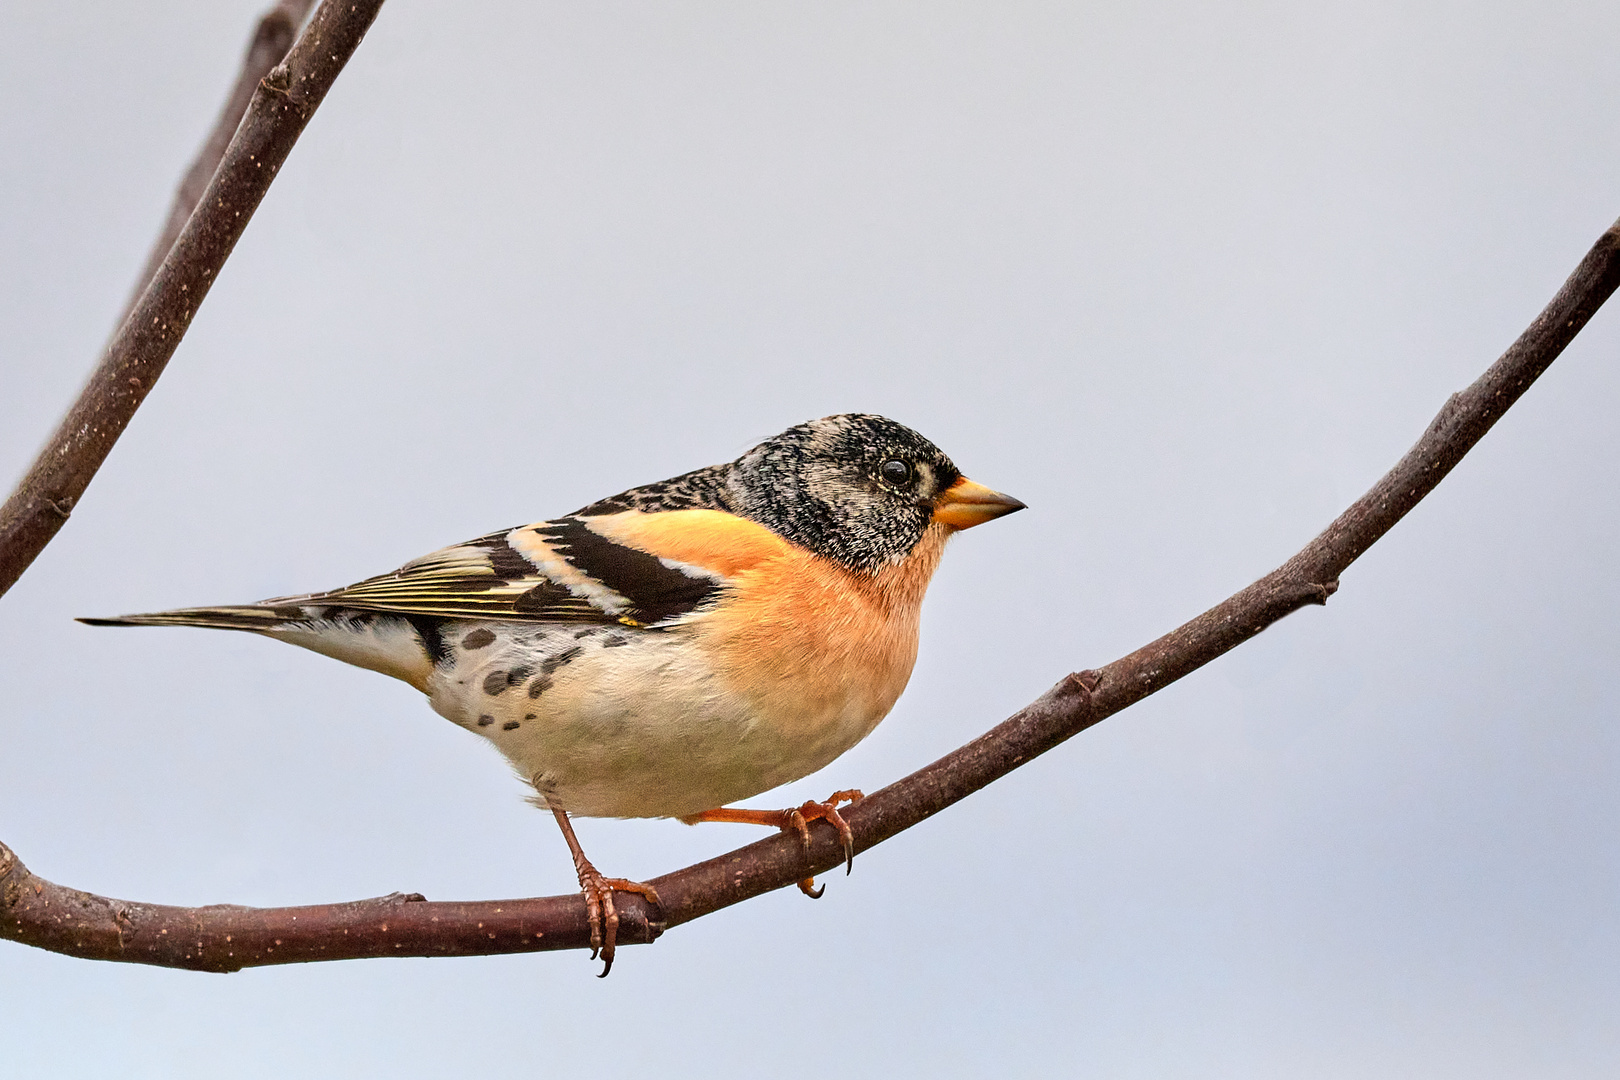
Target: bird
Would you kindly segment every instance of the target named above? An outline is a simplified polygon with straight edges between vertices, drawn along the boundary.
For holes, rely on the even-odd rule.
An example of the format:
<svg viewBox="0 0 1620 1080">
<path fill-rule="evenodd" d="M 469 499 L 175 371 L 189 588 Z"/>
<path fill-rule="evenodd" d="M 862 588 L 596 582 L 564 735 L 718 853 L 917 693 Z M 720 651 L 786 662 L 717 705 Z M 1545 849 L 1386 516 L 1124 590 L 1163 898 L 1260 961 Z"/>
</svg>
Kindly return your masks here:
<svg viewBox="0 0 1620 1080">
<path fill-rule="evenodd" d="M 659 902 L 651 885 L 604 876 L 585 858 L 570 816 L 747 822 L 796 832 L 808 852 L 810 822 L 825 821 L 839 833 L 849 871 L 854 839 L 837 807 L 862 798 L 857 788 L 780 812 L 730 806 L 816 772 L 866 737 L 892 709 L 908 682 L 917 656 L 921 602 L 951 535 L 1026 507 L 1023 502 L 968 479 L 937 446 L 910 428 L 880 415 L 850 412 L 801 423 L 761 442 L 735 460 L 626 490 L 560 517 L 490 533 L 343 588 L 242 604 L 78 620 L 96 626 L 186 626 L 253 632 L 402 680 L 423 693 L 438 714 L 493 743 L 534 791 L 530 801 L 553 814 L 570 851 L 587 908 L 592 956 L 612 970 L 618 924 L 615 890 Z M 799 886 L 813 898 L 820 895 L 808 877 Z"/>
</svg>

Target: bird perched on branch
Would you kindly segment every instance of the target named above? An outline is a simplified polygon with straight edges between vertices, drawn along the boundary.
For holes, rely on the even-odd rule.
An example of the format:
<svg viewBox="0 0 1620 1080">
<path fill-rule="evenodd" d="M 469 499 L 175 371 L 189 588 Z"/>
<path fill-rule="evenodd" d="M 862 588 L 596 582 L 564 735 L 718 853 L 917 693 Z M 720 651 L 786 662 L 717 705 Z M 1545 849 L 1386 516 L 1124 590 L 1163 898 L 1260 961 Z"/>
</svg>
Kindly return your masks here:
<svg viewBox="0 0 1620 1080">
<path fill-rule="evenodd" d="M 808 823 L 824 819 L 840 834 L 849 865 L 853 838 L 837 807 L 861 796 L 853 790 L 782 812 L 727 807 L 816 771 L 863 739 L 890 710 L 908 681 L 916 657 L 921 600 L 949 535 L 1022 508 L 1024 504 L 965 478 L 945 454 L 920 434 L 880 415 L 844 414 L 800 424 L 764 442 L 734 461 L 625 491 L 563 517 L 498 532 L 431 554 L 346 588 L 241 606 L 205 607 L 82 621 L 95 625 L 183 625 L 255 632 L 398 678 L 424 692 L 441 716 L 492 741 L 534 787 L 536 804 L 552 811 L 569 845 L 587 905 L 593 951 L 611 969 L 616 935 L 615 889 L 658 900 L 650 885 L 603 877 L 583 855 L 568 815 L 750 822 L 796 831 L 808 849 Z"/>
</svg>

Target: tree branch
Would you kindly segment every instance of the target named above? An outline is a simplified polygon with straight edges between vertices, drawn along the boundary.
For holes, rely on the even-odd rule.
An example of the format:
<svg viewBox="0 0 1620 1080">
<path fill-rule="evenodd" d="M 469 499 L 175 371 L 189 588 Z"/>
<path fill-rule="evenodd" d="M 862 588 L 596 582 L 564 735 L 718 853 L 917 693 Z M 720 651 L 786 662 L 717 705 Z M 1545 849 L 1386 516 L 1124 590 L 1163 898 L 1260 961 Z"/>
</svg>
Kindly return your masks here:
<svg viewBox="0 0 1620 1080">
<path fill-rule="evenodd" d="M 1068 676 L 1040 698 L 986 734 L 844 811 L 859 850 L 865 850 L 940 811 L 1076 734 L 1195 670 L 1304 605 L 1324 603 L 1337 588 L 1339 575 L 1433 489 L 1558 355 L 1620 284 L 1620 221 L 1604 233 L 1548 306 L 1498 361 L 1467 389 L 1451 397 L 1414 447 L 1374 487 L 1285 565 L 1176 630 L 1105 667 Z M 587 947 L 584 903 L 578 895 L 503 901 L 432 904 L 413 894 L 319 907 L 261 909 L 227 906 L 187 909 L 117 901 L 57 886 L 32 875 L 8 848 L 0 844 L 0 936 L 80 957 L 219 971 L 271 964 L 363 957 L 490 954 Z M 663 930 L 835 867 L 843 860 L 839 843 L 830 826 L 815 828 L 808 860 L 795 837 L 779 835 L 656 879 L 661 921 L 649 922 L 647 905 L 629 893 L 620 896 L 620 944 L 651 942 Z"/>
<path fill-rule="evenodd" d="M 375 17 L 383 0 L 325 0 L 284 60 L 261 79 L 204 195 L 115 335 L 85 389 L 0 512 L 0 595 L 4 594 L 64 524 L 93 477 L 168 362 L 195 313 L 297 139 Z"/>
<path fill-rule="evenodd" d="M 178 187 L 162 231 L 155 240 L 118 321 L 121 325 L 145 292 L 215 174 L 261 80 L 286 56 L 314 0 L 281 0 L 262 15 L 253 32 L 236 81 L 214 125 Z"/>
</svg>

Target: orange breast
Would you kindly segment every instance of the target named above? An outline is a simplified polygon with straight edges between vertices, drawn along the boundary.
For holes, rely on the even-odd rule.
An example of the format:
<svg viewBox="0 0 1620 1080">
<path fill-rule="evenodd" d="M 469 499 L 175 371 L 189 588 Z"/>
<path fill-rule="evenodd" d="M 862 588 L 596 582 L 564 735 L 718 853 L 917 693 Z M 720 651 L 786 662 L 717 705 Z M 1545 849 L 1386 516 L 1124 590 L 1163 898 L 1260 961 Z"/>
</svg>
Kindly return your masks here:
<svg viewBox="0 0 1620 1080">
<path fill-rule="evenodd" d="M 814 742 L 825 736 L 844 741 L 838 752 L 865 735 L 886 715 L 906 686 L 916 658 L 921 600 L 943 548 L 947 530 L 936 526 L 904 563 L 869 575 L 795 549 L 743 571 L 735 577 L 732 594 L 721 611 L 703 617 L 695 628 L 706 637 L 725 679 L 785 734 L 797 727 L 802 739 Z"/>
<path fill-rule="evenodd" d="M 662 557 L 713 570 L 730 582 L 722 608 L 696 616 L 686 623 L 731 691 L 748 699 L 757 714 L 789 740 L 842 742 L 834 754 L 858 741 L 889 711 L 908 682 L 916 657 L 921 602 L 951 529 L 935 523 L 905 561 L 874 573 L 860 573 L 796 547 L 761 525 L 712 509 L 647 514 L 632 511 L 596 519 L 591 526 L 606 536 Z"/>
</svg>

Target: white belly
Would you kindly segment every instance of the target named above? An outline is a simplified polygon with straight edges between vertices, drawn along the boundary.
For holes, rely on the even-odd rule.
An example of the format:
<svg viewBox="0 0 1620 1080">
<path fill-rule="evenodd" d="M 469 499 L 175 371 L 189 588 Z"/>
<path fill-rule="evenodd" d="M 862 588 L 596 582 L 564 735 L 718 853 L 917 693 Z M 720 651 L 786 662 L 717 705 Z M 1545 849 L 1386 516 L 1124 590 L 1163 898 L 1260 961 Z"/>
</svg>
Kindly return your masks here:
<svg viewBox="0 0 1620 1080">
<path fill-rule="evenodd" d="M 875 708 L 868 695 L 855 693 L 822 701 L 791 725 L 764 723 L 752 705 L 690 647 L 689 628 L 654 631 L 470 622 L 445 625 L 450 657 L 427 681 L 433 708 L 456 723 L 490 739 L 534 785 L 547 805 L 585 816 L 650 817 L 690 815 L 753 796 L 816 771 L 869 734 L 893 702 Z"/>
</svg>

